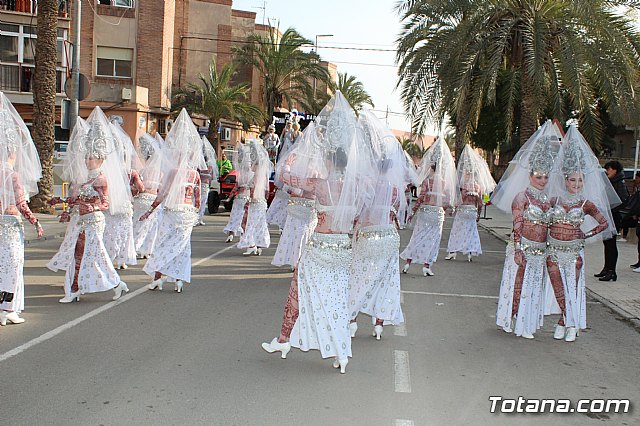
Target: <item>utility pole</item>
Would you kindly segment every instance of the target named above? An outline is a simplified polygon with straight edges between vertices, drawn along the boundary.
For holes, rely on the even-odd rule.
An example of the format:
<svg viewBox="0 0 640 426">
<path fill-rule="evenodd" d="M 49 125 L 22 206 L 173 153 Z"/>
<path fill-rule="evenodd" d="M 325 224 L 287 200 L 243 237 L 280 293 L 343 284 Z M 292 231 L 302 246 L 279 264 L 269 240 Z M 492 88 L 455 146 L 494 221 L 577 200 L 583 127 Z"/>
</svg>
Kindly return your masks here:
<svg viewBox="0 0 640 426">
<path fill-rule="evenodd" d="M 315 43 L 314 48 L 315 46 L 315 52 L 318 57 L 318 62 L 319 60 L 318 45 L 318 38 L 321 37 L 333 37 L 333 34 L 321 34 L 315 36 Z M 317 80 L 314 76 L 313 85 L 313 96 L 314 102 L 316 98 L 317 84 Z"/>
<path fill-rule="evenodd" d="M 73 22 L 74 26 L 73 45 L 73 65 L 71 78 L 72 80 L 72 86 L 69 113 L 69 127 L 71 132 L 75 126 L 79 112 L 80 82 L 80 42 L 81 20 L 81 0 L 74 0 L 74 11 Z"/>
</svg>

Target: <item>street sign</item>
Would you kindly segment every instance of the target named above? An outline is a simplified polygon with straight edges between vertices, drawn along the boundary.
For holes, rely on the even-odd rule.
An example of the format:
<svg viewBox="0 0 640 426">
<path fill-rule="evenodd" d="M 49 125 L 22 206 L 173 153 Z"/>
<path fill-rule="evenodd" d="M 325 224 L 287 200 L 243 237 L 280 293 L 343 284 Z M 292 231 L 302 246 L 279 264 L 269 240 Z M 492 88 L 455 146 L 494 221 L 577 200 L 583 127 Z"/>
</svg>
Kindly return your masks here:
<svg viewBox="0 0 640 426">
<path fill-rule="evenodd" d="M 87 98 L 90 94 L 91 86 L 88 78 L 84 74 L 80 73 L 79 76 L 79 96 L 78 100 L 81 101 Z M 65 93 L 70 99 L 73 98 L 72 93 L 72 79 L 68 78 L 65 83 Z"/>
</svg>

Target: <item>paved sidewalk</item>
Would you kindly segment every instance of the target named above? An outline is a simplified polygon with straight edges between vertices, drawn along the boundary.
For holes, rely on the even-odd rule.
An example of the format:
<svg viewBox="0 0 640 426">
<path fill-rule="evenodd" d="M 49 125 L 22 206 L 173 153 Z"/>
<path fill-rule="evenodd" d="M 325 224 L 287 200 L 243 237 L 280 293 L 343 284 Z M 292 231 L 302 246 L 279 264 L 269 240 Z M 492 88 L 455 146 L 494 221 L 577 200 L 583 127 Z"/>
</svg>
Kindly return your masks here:
<svg viewBox="0 0 640 426">
<path fill-rule="evenodd" d="M 38 239 L 36 231 L 34 226 L 30 225 L 27 221 L 23 221 L 25 233 L 25 245 L 36 244 L 40 242 L 64 237 L 67 225 L 67 223 L 60 223 L 58 216 L 61 212 L 54 215 L 44 214 L 35 214 L 44 229 L 45 234 L 43 238 Z"/>
<path fill-rule="evenodd" d="M 634 231 L 630 229 L 628 242 L 617 242 L 619 254 L 617 270 L 617 281 L 601 282 L 592 275 L 601 271 L 604 260 L 602 242 L 589 243 L 585 248 L 586 286 L 589 294 L 595 299 L 601 302 L 632 323 L 635 327 L 640 328 L 640 273 L 636 273 L 628 266 L 638 261 L 637 238 Z M 481 219 L 480 226 L 501 240 L 507 241 L 511 235 L 512 220 L 511 215 L 506 214 L 491 205 L 486 208 L 486 217 L 492 219 Z"/>
</svg>

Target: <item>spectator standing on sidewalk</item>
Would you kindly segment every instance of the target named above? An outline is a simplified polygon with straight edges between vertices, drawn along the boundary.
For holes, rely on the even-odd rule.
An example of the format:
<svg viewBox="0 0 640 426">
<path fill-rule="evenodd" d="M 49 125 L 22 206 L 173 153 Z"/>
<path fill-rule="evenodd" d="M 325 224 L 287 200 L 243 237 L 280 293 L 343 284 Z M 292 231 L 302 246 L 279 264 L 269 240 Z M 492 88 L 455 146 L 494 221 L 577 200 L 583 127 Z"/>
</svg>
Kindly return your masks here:
<svg viewBox="0 0 640 426">
<path fill-rule="evenodd" d="M 619 210 L 624 206 L 629 197 L 629 193 L 624 182 L 624 177 L 623 168 L 620 162 L 614 160 L 606 163 L 604 167 L 607 175 L 622 204 L 612 209 L 613 219 L 618 230 L 622 227 L 622 217 Z M 616 237 L 603 240 L 604 248 L 604 265 L 602 271 L 594 276 L 599 278 L 600 281 L 609 281 L 617 279 L 616 269 L 618 256 Z"/>
</svg>

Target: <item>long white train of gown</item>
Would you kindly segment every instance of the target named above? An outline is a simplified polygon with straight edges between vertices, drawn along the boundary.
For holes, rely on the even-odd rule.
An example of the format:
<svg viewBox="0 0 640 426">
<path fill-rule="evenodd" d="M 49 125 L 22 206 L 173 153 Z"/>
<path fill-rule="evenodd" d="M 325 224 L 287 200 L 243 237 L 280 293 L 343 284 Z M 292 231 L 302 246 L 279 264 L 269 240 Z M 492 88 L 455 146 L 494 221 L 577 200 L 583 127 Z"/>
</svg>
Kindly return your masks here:
<svg viewBox="0 0 640 426">
<path fill-rule="evenodd" d="M 312 349 L 320 350 L 322 358 L 337 357 L 342 360 L 352 356 L 349 326 L 348 291 L 349 270 L 352 256 L 350 237 L 345 234 L 315 234 L 310 239 L 298 265 L 298 294 L 299 316 L 293 328 L 290 339 L 291 345 L 305 351 Z"/>
</svg>

